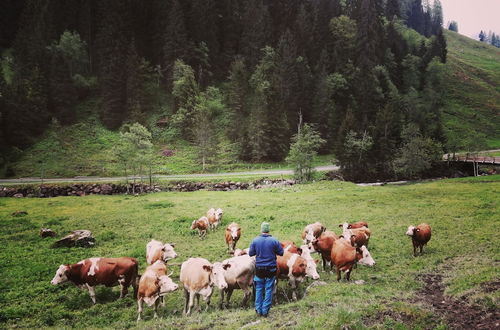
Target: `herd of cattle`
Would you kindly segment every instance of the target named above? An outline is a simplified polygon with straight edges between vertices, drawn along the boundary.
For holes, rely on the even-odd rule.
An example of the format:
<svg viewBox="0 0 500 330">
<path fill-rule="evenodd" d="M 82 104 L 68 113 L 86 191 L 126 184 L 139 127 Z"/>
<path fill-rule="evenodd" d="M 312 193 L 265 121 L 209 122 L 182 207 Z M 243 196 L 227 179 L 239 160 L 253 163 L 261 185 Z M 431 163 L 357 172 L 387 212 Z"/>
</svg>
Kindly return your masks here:
<svg viewBox="0 0 500 330">
<path fill-rule="evenodd" d="M 124 297 L 131 285 L 134 289 L 134 296 L 138 304 L 138 319 L 140 321 L 144 302 L 149 306 L 154 306 L 154 317 L 157 318 L 157 309 L 160 302 L 164 305 L 163 296 L 177 289 L 178 285 L 174 283 L 167 272 L 167 261 L 177 257 L 174 244 L 151 240 L 146 247 L 146 259 L 148 266 L 142 275 L 138 274 L 138 260 L 130 257 L 112 258 L 89 258 L 74 264 L 60 265 L 51 283 L 55 285 L 69 281 L 82 288 L 88 290 L 92 300 L 95 304 L 95 285 L 115 286 L 120 285 L 120 297 Z M 371 266 L 376 265 L 367 248 L 371 234 L 367 223 L 361 221 L 354 223 L 344 223 L 339 225 L 342 229 L 342 235 L 337 235 L 318 222 L 306 226 L 301 234 L 304 244 L 299 247 L 289 240 L 280 242 L 285 251 L 284 256 L 277 256 L 277 270 L 276 279 L 286 279 L 292 289 L 292 299 L 296 300 L 300 283 L 307 277 L 317 280 L 320 276 L 317 271 L 317 261 L 310 255 L 315 252 L 321 255 L 324 271 L 336 269 L 337 280 L 341 280 L 341 272 L 345 273 L 345 279 L 350 281 L 350 274 L 356 264 Z M 206 303 L 208 309 L 214 286 L 220 290 L 219 308 L 223 307 L 225 298 L 227 305 L 234 290 L 239 288 L 244 292 L 243 305 L 245 307 L 252 293 L 253 279 L 255 272 L 255 257 L 248 256 L 248 249 L 235 249 L 236 245 L 241 235 L 241 227 L 234 222 L 227 226 L 225 233 L 225 240 L 232 257 L 220 262 L 211 263 L 203 258 L 190 258 L 181 264 L 180 281 L 183 285 L 185 297 L 184 314 L 189 315 L 196 302 L 199 309 L 200 295 Z M 198 229 L 200 238 L 204 237 L 209 229 L 214 230 L 221 224 L 223 211 L 211 208 L 206 216 L 192 222 L 191 229 Z M 425 223 L 417 226 L 409 226 L 406 234 L 411 236 L 415 255 L 431 239 L 431 227 Z"/>
</svg>

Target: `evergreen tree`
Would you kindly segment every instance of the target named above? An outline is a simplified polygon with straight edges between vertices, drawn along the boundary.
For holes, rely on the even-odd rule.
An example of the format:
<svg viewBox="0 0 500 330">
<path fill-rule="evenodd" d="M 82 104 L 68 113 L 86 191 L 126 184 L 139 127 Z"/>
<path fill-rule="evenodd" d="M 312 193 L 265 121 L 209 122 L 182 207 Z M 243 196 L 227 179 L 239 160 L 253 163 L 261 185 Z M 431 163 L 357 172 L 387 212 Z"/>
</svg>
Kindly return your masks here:
<svg viewBox="0 0 500 330">
<path fill-rule="evenodd" d="M 192 43 L 188 36 L 185 23 L 184 13 L 180 4 L 179 0 L 172 0 L 172 4 L 168 15 L 166 29 L 163 34 L 164 35 L 163 44 L 163 55 L 162 68 L 165 72 L 165 77 L 171 78 L 174 67 L 175 60 L 181 59 L 186 62 L 190 60 L 190 55 L 193 48 Z M 169 88 L 171 85 L 172 81 L 167 81 Z"/>
<path fill-rule="evenodd" d="M 479 34 L 479 41 L 484 42 L 485 42 L 485 41 L 487 37 L 486 33 L 482 30 L 481 30 Z"/>
<path fill-rule="evenodd" d="M 258 62 L 260 57 L 262 48 L 270 43 L 271 39 L 270 30 L 270 20 L 268 11 L 262 0 L 250 0 L 246 2 L 242 19 L 243 27 L 242 35 L 240 45 L 240 50 L 244 57 L 249 69 L 253 70 L 255 66 Z"/>
<path fill-rule="evenodd" d="M 443 25 L 443 14 L 441 2 L 440 0 L 434 0 L 434 4 L 432 10 L 432 32 L 433 34 L 437 34 L 442 27 Z"/>
<path fill-rule="evenodd" d="M 292 137 L 292 144 L 288 155 L 286 159 L 288 163 L 294 166 L 294 177 L 300 182 L 306 182 L 311 180 L 314 170 L 312 163 L 320 146 L 325 142 L 319 135 L 310 125 L 306 124 L 302 126 L 299 123 L 299 129 L 297 134 Z"/>
<path fill-rule="evenodd" d="M 196 98 L 199 93 L 199 87 L 196 81 L 193 69 L 181 60 L 177 60 L 175 63 L 173 73 L 173 83 L 172 96 L 174 97 L 175 107 L 175 113 L 172 118 L 173 126 L 178 129 L 182 137 L 189 140 L 193 139 L 192 129 L 194 121 L 194 110 L 196 102 Z"/>
<path fill-rule="evenodd" d="M 244 62 L 242 58 L 237 58 L 231 65 L 228 81 L 226 96 L 226 102 L 229 113 L 229 124 L 227 130 L 227 134 L 232 141 L 237 144 L 238 153 L 240 158 L 244 160 L 250 160 L 250 151 L 248 143 L 249 137 L 249 129 L 248 131 L 250 111 L 248 105 L 248 101 L 250 90 L 249 81 L 249 75 Z"/>
<path fill-rule="evenodd" d="M 422 0 L 412 0 L 407 14 L 407 18 L 406 22 L 407 26 L 413 29 L 422 34 L 424 34 L 425 30 L 424 23 L 424 13 L 422 5 Z"/>
<path fill-rule="evenodd" d="M 102 121 L 108 127 L 114 129 L 119 128 L 127 116 L 125 102 L 126 104 L 126 79 L 124 67 L 126 58 L 127 40 L 124 31 L 126 31 L 124 20 L 126 18 L 127 6 L 116 0 L 102 3 L 102 11 L 109 13 L 104 19 L 101 26 L 97 37 L 99 65 L 99 77 L 102 101 L 101 116 Z"/>
<path fill-rule="evenodd" d="M 458 23 L 455 21 L 451 21 L 449 24 L 448 29 L 451 31 L 457 32 L 457 34 L 459 30 L 458 29 Z"/>
<path fill-rule="evenodd" d="M 396 16 L 397 18 L 401 17 L 400 0 L 387 0 L 385 10 L 385 15 L 387 18 L 387 19 L 391 20 Z"/>
</svg>

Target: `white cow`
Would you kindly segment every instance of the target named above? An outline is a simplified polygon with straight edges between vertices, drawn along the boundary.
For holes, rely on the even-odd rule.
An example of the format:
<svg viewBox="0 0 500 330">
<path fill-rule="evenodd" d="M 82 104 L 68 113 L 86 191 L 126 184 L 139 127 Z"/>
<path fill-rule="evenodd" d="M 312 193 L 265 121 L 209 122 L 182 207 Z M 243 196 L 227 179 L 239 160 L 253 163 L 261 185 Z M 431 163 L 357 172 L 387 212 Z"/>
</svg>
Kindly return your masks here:
<svg viewBox="0 0 500 330">
<path fill-rule="evenodd" d="M 220 208 L 219 207 L 216 211 L 214 208 L 212 208 L 207 211 L 207 216 L 209 223 L 209 228 L 213 230 L 217 228 L 221 223 L 223 221 L 221 221 L 223 213 L 223 210 Z"/>
<path fill-rule="evenodd" d="M 176 244 L 170 243 L 163 244 L 161 241 L 159 241 L 153 239 L 147 244 L 146 249 L 146 256 L 147 264 L 151 265 L 158 260 L 163 260 L 161 261 L 167 262 L 168 260 L 176 258 L 177 254 L 174 249 L 175 245 Z"/>
<path fill-rule="evenodd" d="M 190 315 L 192 307 L 194 306 L 194 298 L 197 297 L 197 305 L 200 309 L 199 301 L 200 295 L 202 296 L 204 301 L 206 301 L 206 310 L 208 310 L 210 303 L 210 299 L 213 292 L 212 288 L 214 285 L 221 290 L 226 289 L 228 286 L 224 276 L 224 272 L 231 267 L 231 264 L 223 264 L 219 262 L 212 264 L 207 260 L 203 258 L 190 258 L 181 265 L 180 278 L 180 282 L 183 282 L 185 297 L 184 315 Z"/>
<path fill-rule="evenodd" d="M 319 261 L 312 258 L 311 253 L 311 252 L 308 247 L 308 245 L 302 245 L 301 248 L 302 252 L 301 256 L 305 259 L 307 263 L 306 268 L 306 276 L 311 278 L 317 281 L 320 277 L 317 271 L 317 265 Z"/>
<path fill-rule="evenodd" d="M 227 259 L 222 262 L 223 265 L 231 265 L 224 273 L 224 277 L 228 287 L 224 289 L 220 290 L 220 308 L 223 308 L 224 294 L 227 294 L 227 300 L 226 304 L 229 305 L 229 302 L 234 289 L 241 289 L 244 293 L 244 298 L 242 303 L 243 307 L 247 305 L 248 300 L 252 294 L 253 278 L 255 274 L 255 257 L 251 257 L 247 255 L 240 256 L 237 256 Z"/>
</svg>

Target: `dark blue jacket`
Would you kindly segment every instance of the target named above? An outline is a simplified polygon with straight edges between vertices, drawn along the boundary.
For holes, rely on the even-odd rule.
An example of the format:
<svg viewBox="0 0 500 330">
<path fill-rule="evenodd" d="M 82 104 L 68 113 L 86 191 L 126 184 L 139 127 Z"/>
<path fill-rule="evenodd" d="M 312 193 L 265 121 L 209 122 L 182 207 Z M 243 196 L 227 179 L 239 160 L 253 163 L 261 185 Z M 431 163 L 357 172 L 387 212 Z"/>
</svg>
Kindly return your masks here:
<svg viewBox="0 0 500 330">
<path fill-rule="evenodd" d="M 277 239 L 268 234 L 263 233 L 252 241 L 249 251 L 249 256 L 256 256 L 256 267 L 259 268 L 265 267 L 268 268 L 272 267 L 276 267 L 276 254 L 281 256 L 285 253 L 281 245 Z"/>
</svg>

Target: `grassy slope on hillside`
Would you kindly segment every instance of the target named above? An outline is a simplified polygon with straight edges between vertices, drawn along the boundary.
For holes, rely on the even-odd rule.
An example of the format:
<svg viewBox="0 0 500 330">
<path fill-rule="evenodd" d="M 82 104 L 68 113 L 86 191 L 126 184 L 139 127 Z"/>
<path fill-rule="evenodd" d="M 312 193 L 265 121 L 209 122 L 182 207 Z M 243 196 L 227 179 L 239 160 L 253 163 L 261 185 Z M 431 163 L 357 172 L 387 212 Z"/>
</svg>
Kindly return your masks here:
<svg viewBox="0 0 500 330">
<path fill-rule="evenodd" d="M 106 129 L 95 116 L 89 114 L 87 118 L 76 124 L 64 127 L 59 126 L 53 126 L 48 129 L 39 141 L 26 150 L 20 152 L 19 160 L 10 166 L 14 174 L 10 177 L 39 177 L 43 174 L 45 178 L 83 176 L 120 176 L 124 175 L 121 165 L 117 163 L 113 154 L 113 148 L 120 137 L 119 132 Z M 179 174 L 202 173 L 202 166 L 197 156 L 197 148 L 184 141 L 178 141 L 174 143 L 161 143 L 162 138 L 157 138 L 154 142 L 157 156 L 152 170 L 154 174 Z M 286 162 L 274 163 L 245 163 L 236 159 L 229 154 L 224 154 L 213 160 L 207 169 L 208 173 L 280 168 L 289 167 Z M 315 158 L 314 165 L 332 165 L 333 155 L 322 155 Z M 160 156 L 163 149 L 173 150 L 175 155 L 168 157 Z M 93 100 L 80 106 L 86 108 L 91 108 L 96 106 Z M 147 175 L 147 169 L 142 173 Z"/>
<path fill-rule="evenodd" d="M 447 76 L 445 80 L 448 95 L 444 112 L 444 122 L 448 137 L 472 144 L 476 143 L 481 148 L 500 148 L 500 49 L 474 40 L 450 31 L 446 31 L 446 35 L 448 47 Z"/>
<path fill-rule="evenodd" d="M 311 288 L 305 298 L 297 302 L 288 303 L 279 288 L 279 305 L 274 307 L 270 316 L 259 324 L 257 328 L 339 328 L 344 325 L 353 328 L 375 325 L 396 328 L 430 328 L 444 323 L 429 307 L 415 302 L 415 293 L 423 284 L 416 278 L 418 274 L 438 272 L 444 276 L 448 293 L 481 303 L 485 307 L 498 308 L 500 294 L 496 291 L 485 292 L 481 283 L 499 280 L 497 227 L 500 216 L 499 202 L 500 176 L 446 180 L 401 186 L 361 187 L 346 182 L 328 182 L 252 191 L 176 193 L 159 193 L 136 197 L 118 196 L 63 197 L 46 199 L 0 199 L 0 238 L 2 242 L 0 274 L 0 327 L 103 327 L 124 328 L 136 326 L 136 305 L 131 296 L 118 300 L 118 288 L 97 288 L 98 305 L 92 305 L 89 295 L 73 286 L 53 286 L 49 283 L 60 263 L 74 263 L 84 258 L 96 256 L 132 256 L 139 259 L 141 273 L 145 267 L 145 245 L 152 238 L 175 242 L 179 257 L 170 263 L 175 283 L 179 281 L 179 264 L 191 256 L 203 256 L 213 262 L 227 258 L 222 229 L 209 233 L 206 240 L 200 241 L 189 228 L 191 221 L 213 206 L 224 208 L 224 225 L 236 220 L 244 230 L 238 247 L 246 247 L 258 232 L 262 220 L 270 221 L 273 235 L 299 243 L 301 230 L 308 223 L 321 220 L 329 229 L 339 232 L 337 224 L 344 221 L 367 220 L 372 231 L 370 250 L 378 264 L 373 268 L 359 266 L 353 271 L 352 280 L 366 280 L 364 285 L 336 282 L 333 275 L 320 272 L 321 278 L 328 285 Z M 215 309 L 220 295 L 214 292 L 210 312 L 195 313 L 190 317 L 182 317 L 183 293 L 176 292 L 166 297 L 167 307 L 160 309 L 160 320 L 152 321 L 152 309 L 146 308 L 145 321 L 138 325 L 152 328 L 235 328 L 257 320 L 252 308 L 240 309 L 241 292 L 235 291 L 229 313 Z M 96 237 L 98 245 L 91 249 L 70 248 L 50 249 L 53 239 L 38 238 L 39 227 L 52 227 L 60 236 L 74 229 L 90 229 Z M 404 234 L 408 225 L 428 222 L 433 227 L 433 236 L 423 255 L 416 258 L 412 256 L 411 241 Z M 10 216 L 15 210 L 25 210 L 29 215 L 22 217 Z"/>
</svg>

